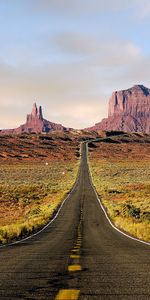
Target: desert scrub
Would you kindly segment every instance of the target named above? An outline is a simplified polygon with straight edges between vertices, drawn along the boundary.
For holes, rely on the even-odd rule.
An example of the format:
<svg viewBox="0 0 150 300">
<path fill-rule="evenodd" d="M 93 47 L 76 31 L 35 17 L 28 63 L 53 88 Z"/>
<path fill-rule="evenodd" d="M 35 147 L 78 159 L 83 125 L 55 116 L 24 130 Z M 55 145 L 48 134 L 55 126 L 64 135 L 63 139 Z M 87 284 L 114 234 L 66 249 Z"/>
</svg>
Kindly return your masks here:
<svg viewBox="0 0 150 300">
<path fill-rule="evenodd" d="M 72 187 L 75 181 L 77 174 L 79 162 L 75 162 L 60 161 L 62 162 L 38 163 L 35 164 L 31 163 L 0 164 L 0 243 L 7 243 L 14 239 L 25 236 L 33 231 L 38 229 L 47 223 L 53 215 L 60 204 Z"/>
<path fill-rule="evenodd" d="M 144 154 L 141 159 L 131 158 L 128 154 L 128 158 L 123 157 L 123 160 L 120 155 L 119 161 L 117 155 L 113 154 L 113 160 L 111 157 L 109 151 L 109 156 L 107 156 L 107 145 L 105 145 L 106 152 L 105 153 L 105 157 L 100 157 L 99 152 L 99 146 L 97 150 L 95 155 L 93 151 L 90 155 L 90 168 L 94 184 L 101 199 L 110 217 L 116 226 L 136 237 L 142 239 L 146 241 L 150 241 L 150 161 L 144 159 Z M 113 144 L 112 147 L 112 153 L 113 151 Z"/>
</svg>

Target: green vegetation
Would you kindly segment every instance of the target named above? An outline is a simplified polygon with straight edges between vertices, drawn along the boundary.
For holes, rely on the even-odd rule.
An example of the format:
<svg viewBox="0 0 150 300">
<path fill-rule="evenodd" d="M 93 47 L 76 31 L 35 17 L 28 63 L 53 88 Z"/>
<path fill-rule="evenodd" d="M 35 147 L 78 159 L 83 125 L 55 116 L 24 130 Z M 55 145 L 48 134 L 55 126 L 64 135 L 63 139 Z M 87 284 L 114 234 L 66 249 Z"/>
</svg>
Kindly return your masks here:
<svg viewBox="0 0 150 300">
<path fill-rule="evenodd" d="M 33 230 L 37 230 L 47 223 L 52 217 L 56 210 L 72 187 L 75 181 L 78 169 L 78 163 L 74 161 L 67 162 L 61 161 L 62 162 L 37 163 L 35 164 L 31 163 L 1 164 L 0 167 L 0 243 L 6 243 L 10 241 L 30 234 Z"/>
<path fill-rule="evenodd" d="M 129 157 L 125 159 L 120 159 L 118 162 L 117 156 L 112 159 L 106 155 L 107 151 L 107 144 L 105 147 L 105 157 L 100 157 L 98 150 L 97 150 L 97 159 L 96 155 L 90 154 L 90 167 L 93 181 L 98 193 L 101 198 L 104 205 L 105 206 L 110 217 L 116 226 L 133 235 L 143 240 L 150 241 L 150 161 L 142 159 L 141 160 L 137 160 Z M 112 153 L 113 151 L 113 145 L 112 147 Z"/>
</svg>

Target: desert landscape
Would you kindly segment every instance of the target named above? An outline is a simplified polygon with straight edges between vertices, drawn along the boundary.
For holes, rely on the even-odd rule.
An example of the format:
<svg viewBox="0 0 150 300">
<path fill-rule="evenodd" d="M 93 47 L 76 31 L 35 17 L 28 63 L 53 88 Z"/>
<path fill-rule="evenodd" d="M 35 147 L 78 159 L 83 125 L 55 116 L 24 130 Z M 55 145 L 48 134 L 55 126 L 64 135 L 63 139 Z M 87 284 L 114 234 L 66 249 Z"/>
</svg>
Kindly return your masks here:
<svg viewBox="0 0 150 300">
<path fill-rule="evenodd" d="M 150 300 L 150 85 L 150 0 L 134 0 L 130 1 L 116 0 L 1 0 L 0 5 L 0 185 L 0 300 Z"/>
<path fill-rule="evenodd" d="M 137 280 L 142 283 L 138 287 L 138 293 L 149 293 L 145 287 L 149 274 L 145 278 L 145 260 L 147 265 L 149 258 L 150 234 L 150 143 L 149 120 L 149 89 L 145 90 L 141 84 L 126 91 L 114 92 L 109 102 L 108 118 L 93 127 L 79 130 L 63 126 L 44 119 L 41 106 L 33 105 L 31 113 L 27 115 L 25 123 L 15 129 L 0 130 L 0 246 L 2 263 L 1 268 L 2 287 L 1 298 L 16 299 L 18 296 L 23 299 L 31 299 L 75 300 L 80 298 L 80 292 L 86 295 L 90 293 L 92 285 L 92 297 L 97 293 L 95 299 L 99 299 L 99 293 L 115 294 L 120 274 L 124 274 L 121 280 L 124 284 L 119 288 L 119 292 L 126 294 L 126 289 L 132 294 L 132 287 L 125 277 L 138 278 L 133 285 L 137 286 Z M 80 284 L 75 282 L 75 289 L 68 289 L 71 280 L 75 280 L 79 278 L 80 273 Z M 12 276 L 8 281 L 3 274 L 9 275 L 11 271 Z M 20 281 L 20 273 L 24 279 Z M 101 287 L 101 277 L 104 282 Z M 132 262 L 136 263 L 132 269 Z M 44 280 L 47 275 L 49 280 Z M 9 283 L 11 289 L 7 288 Z M 30 271 L 25 272 L 26 268 Z"/>
<path fill-rule="evenodd" d="M 26 122 L 15 129 L 0 130 L 0 205 L 0 242 L 4 244 L 27 236 L 41 228 L 54 216 L 63 200 L 72 188 L 76 180 L 80 164 L 80 154 L 81 144 L 84 142 L 89 144 L 89 163 L 93 182 L 111 220 L 117 227 L 142 240 L 150 241 L 150 208 L 149 204 L 150 188 L 150 162 L 149 98 L 150 90 L 142 85 L 137 85 L 130 89 L 113 93 L 109 101 L 108 110 L 108 119 L 104 119 L 101 123 L 90 128 L 79 130 L 67 128 L 60 124 L 56 124 L 44 119 L 41 105 L 38 108 L 36 103 L 33 104 L 31 113 L 27 115 Z M 89 140 L 94 141 L 88 143 Z"/>
<path fill-rule="evenodd" d="M 9 134 L 0 136 L 0 244 L 9 243 L 18 239 L 23 238 L 38 230 L 48 223 L 56 213 L 60 205 L 74 185 L 77 176 L 80 160 L 80 145 L 81 141 L 98 136 L 98 133 L 80 132 L 67 133 L 58 131 L 54 131 L 48 134 L 36 133 L 24 133 L 15 135 Z"/>
</svg>

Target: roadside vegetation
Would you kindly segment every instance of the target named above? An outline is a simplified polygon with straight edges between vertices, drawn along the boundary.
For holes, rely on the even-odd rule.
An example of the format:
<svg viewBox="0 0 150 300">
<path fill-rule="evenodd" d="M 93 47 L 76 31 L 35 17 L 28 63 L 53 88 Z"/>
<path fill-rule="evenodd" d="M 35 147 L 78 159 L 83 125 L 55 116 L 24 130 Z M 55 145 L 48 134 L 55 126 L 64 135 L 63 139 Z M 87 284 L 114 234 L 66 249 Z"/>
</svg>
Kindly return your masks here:
<svg viewBox="0 0 150 300">
<path fill-rule="evenodd" d="M 0 243 L 7 243 L 15 239 L 21 238 L 40 228 L 48 222 L 52 217 L 64 198 L 73 186 L 76 178 L 78 167 L 78 161 L 71 161 L 51 162 L 47 163 L 43 162 L 34 164 L 35 163 L 24 163 L 24 162 L 13 164 L 0 164 Z"/>
<path fill-rule="evenodd" d="M 83 140 L 96 137 L 96 133 L 83 132 L 79 131 L 65 132 L 52 132 L 45 134 L 41 133 L 37 134 L 29 134 L 25 133 L 17 135 L 1 135 L 0 138 L 0 243 L 8 243 L 14 240 L 22 238 L 43 227 L 54 215 L 64 199 L 73 186 L 77 175 L 79 165 L 80 149 L 79 143 Z"/>
<path fill-rule="evenodd" d="M 150 144 L 126 143 L 119 144 L 103 142 L 101 143 L 96 143 L 96 147 L 90 152 L 90 167 L 93 181 L 98 193 L 101 198 L 110 218 L 117 227 L 140 239 L 150 242 Z"/>
</svg>

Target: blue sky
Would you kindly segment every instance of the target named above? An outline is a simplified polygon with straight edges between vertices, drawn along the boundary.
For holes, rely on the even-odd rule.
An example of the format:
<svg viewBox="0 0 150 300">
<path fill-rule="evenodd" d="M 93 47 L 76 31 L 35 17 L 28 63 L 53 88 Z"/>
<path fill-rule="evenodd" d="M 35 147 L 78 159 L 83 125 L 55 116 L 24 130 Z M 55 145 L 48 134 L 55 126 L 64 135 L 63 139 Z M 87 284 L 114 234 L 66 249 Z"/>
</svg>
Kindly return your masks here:
<svg viewBox="0 0 150 300">
<path fill-rule="evenodd" d="M 107 106 L 109 98 L 114 90 L 125 89 L 139 83 L 150 87 L 150 29 L 150 0 L 107 0 L 103 1 L 98 0 L 0 0 L 0 124 L 0 128 L 16 127 L 25 121 L 25 115 L 30 112 L 34 101 L 43 106 L 44 117 L 52 121 L 76 128 L 82 128 L 93 125 L 107 115 Z"/>
</svg>

